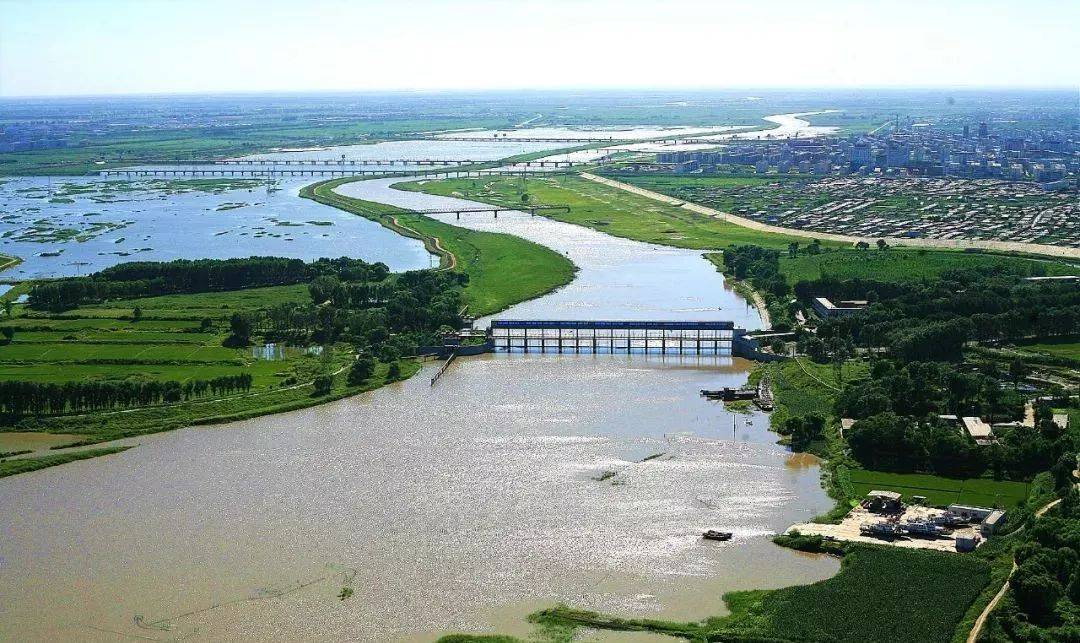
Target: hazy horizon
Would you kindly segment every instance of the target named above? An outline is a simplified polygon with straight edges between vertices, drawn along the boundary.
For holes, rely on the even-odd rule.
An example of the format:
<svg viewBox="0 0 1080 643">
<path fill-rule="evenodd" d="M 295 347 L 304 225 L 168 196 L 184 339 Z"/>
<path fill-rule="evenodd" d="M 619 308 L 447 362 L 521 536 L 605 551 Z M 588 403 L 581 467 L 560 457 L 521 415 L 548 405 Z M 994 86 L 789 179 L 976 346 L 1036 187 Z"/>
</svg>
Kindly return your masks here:
<svg viewBox="0 0 1080 643">
<path fill-rule="evenodd" d="M 794 91 L 804 92 L 901 93 L 921 92 L 974 93 L 1039 93 L 1056 94 L 1073 93 L 1078 90 L 1068 86 L 940 86 L 762 86 L 682 87 L 655 88 L 646 86 L 606 87 L 590 87 L 586 86 L 541 88 L 474 88 L 470 89 L 448 88 L 401 89 L 380 88 L 362 89 L 312 89 L 290 90 L 283 89 L 206 91 L 200 90 L 114 93 L 0 95 L 0 101 L 83 99 L 102 99 L 188 97 L 217 98 L 248 97 L 355 96 L 432 95 L 467 95 L 561 94 L 599 94 L 640 93 L 648 95 L 676 94 L 681 95 L 699 95 L 752 92 L 785 94 Z"/>
<path fill-rule="evenodd" d="M 768 3 L 682 1 L 660 6 L 643 2 L 553 0 L 501 3 L 490 0 L 392 2 L 320 0 L 302 5 L 280 1 L 214 3 L 204 0 L 181 3 L 90 0 L 84 2 L 3 0 L 4 20 L 0 27 L 0 98 L 18 98 L 226 94 L 557 91 L 703 91 L 792 89 L 1073 90 L 1079 85 L 1073 62 L 1080 58 L 1080 46 L 1071 32 L 1080 19 L 1080 4 L 1035 0 L 1020 5 L 1004 1 L 935 3 L 921 0 L 898 7 L 843 0 L 831 0 L 811 5 L 784 0 Z"/>
</svg>

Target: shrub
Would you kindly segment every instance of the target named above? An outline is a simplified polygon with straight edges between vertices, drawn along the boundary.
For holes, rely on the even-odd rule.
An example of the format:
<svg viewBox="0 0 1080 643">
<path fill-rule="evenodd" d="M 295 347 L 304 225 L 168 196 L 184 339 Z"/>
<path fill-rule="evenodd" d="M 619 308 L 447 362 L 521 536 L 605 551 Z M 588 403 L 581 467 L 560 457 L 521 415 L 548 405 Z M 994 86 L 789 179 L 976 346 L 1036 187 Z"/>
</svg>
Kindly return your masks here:
<svg viewBox="0 0 1080 643">
<path fill-rule="evenodd" d="M 333 376 L 328 374 L 324 375 L 321 375 L 315 378 L 313 382 L 313 391 L 315 396 L 324 396 L 330 394 L 333 384 Z"/>
</svg>

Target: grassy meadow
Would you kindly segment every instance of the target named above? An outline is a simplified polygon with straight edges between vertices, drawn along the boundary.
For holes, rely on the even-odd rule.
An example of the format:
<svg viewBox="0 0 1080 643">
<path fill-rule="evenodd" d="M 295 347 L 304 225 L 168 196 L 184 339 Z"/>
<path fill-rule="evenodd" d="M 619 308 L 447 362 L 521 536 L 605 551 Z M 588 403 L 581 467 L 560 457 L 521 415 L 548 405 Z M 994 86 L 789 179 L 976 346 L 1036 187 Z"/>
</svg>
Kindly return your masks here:
<svg viewBox="0 0 1080 643">
<path fill-rule="evenodd" d="M 86 306 L 54 314 L 16 305 L 13 318 L 2 321 L 16 331 L 11 342 L 0 345 L 0 379 L 38 382 L 152 380 L 182 382 L 248 373 L 253 377 L 251 391 L 123 410 L 25 418 L 9 421 L 3 430 L 55 432 L 80 436 L 74 443 L 91 443 L 190 425 L 233 420 L 302 407 L 380 386 L 386 379 L 388 364 L 379 364 L 373 377 L 360 386 L 348 387 L 343 373 L 335 378 L 331 394 L 313 399 L 310 382 L 319 374 L 343 371 L 354 357 L 348 345 L 327 346 L 319 356 L 301 349 L 286 347 L 282 358 L 266 359 L 251 348 L 231 348 L 222 345 L 229 332 L 228 318 L 238 310 L 253 311 L 286 301 L 303 301 L 308 298 L 305 285 L 119 300 Z M 409 377 L 420 367 L 414 362 L 401 362 L 401 378 Z M 135 307 L 143 313 L 139 321 L 132 318 Z M 202 319 L 209 319 L 209 327 L 202 329 Z"/>
<path fill-rule="evenodd" d="M 553 250 L 512 235 L 475 231 L 443 223 L 429 217 L 402 209 L 343 196 L 332 190 L 339 185 L 356 179 L 339 179 L 318 183 L 303 190 L 302 195 L 378 222 L 404 234 L 422 239 L 431 251 L 440 254 L 443 266 L 469 274 L 469 282 L 464 291 L 471 315 L 493 314 L 515 303 L 540 296 L 570 282 L 576 269 L 569 260 Z"/>
<path fill-rule="evenodd" d="M 1075 274 L 1077 268 L 1065 261 L 1000 254 L 893 247 L 885 251 L 853 249 L 849 244 L 823 242 L 825 251 L 812 255 L 805 251 L 808 239 L 750 229 L 570 175 L 560 174 L 523 180 L 513 177 L 489 177 L 404 183 L 402 188 L 447 196 L 454 196 L 507 207 L 521 206 L 523 193 L 529 194 L 528 204 L 570 207 L 570 212 L 545 212 L 547 217 L 639 241 L 689 249 L 716 250 L 731 245 L 750 244 L 786 250 L 791 242 L 798 242 L 801 249 L 793 259 L 784 252 L 781 259 L 781 271 L 790 283 L 827 276 L 842 278 L 860 277 L 890 281 L 913 281 L 935 278 L 948 269 L 997 265 L 1022 266 L 1033 273 L 1050 275 Z M 696 183 L 723 185 L 750 185 L 772 179 L 749 177 L 705 177 L 693 179 Z M 635 177 L 634 185 L 658 191 L 684 180 L 678 177 Z"/>
<path fill-rule="evenodd" d="M 1041 341 L 1033 344 L 1023 344 L 1022 347 L 1025 351 L 1037 353 L 1054 357 L 1080 361 L 1080 342 L 1073 338 L 1055 338 Z"/>
<path fill-rule="evenodd" d="M 894 282 L 909 282 L 938 278 L 944 271 L 960 268 L 976 268 L 996 266 L 1023 267 L 1030 271 L 1044 271 L 1048 275 L 1074 274 L 1076 267 L 1062 261 L 989 253 L 903 248 L 894 247 L 883 251 L 846 249 L 842 251 L 820 253 L 815 256 L 801 251 L 796 258 L 789 258 L 785 252 L 780 261 L 780 268 L 790 283 L 827 277 L 842 279 L 863 278 Z"/>
<path fill-rule="evenodd" d="M 928 505 L 945 506 L 956 503 L 961 504 L 1012 509 L 1024 503 L 1028 496 L 1029 484 L 1022 482 L 1000 481 L 989 479 L 954 479 L 926 474 L 891 473 L 852 469 L 847 474 L 858 496 L 863 497 L 872 490 L 896 491 L 902 494 L 904 502 L 911 502 L 912 496 L 926 496 Z"/>
<path fill-rule="evenodd" d="M 529 205 L 569 206 L 570 212 L 544 212 L 546 217 L 595 229 L 615 236 L 656 244 L 692 249 L 720 249 L 732 244 L 753 244 L 786 248 L 791 241 L 806 242 L 805 238 L 763 233 L 604 185 L 574 175 L 555 175 L 526 179 L 523 191 L 529 195 Z M 453 179 L 408 183 L 403 188 L 447 196 L 456 196 L 491 204 L 510 207 L 522 205 L 523 183 L 519 177 L 484 177 L 472 179 Z"/>
<path fill-rule="evenodd" d="M 133 447 L 127 446 L 90 449 L 33 457 L 10 459 L 0 459 L 0 478 L 20 474 L 66 463 L 109 455 L 122 452 Z"/>
</svg>

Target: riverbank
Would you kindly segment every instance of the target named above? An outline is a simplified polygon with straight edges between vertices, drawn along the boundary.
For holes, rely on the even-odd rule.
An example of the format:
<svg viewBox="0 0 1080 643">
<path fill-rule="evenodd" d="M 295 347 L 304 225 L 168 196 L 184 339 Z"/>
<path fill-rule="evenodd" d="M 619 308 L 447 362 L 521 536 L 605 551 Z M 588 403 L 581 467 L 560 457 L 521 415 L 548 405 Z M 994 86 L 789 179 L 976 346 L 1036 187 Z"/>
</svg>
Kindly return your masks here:
<svg viewBox="0 0 1080 643">
<path fill-rule="evenodd" d="M 841 244 L 852 245 L 861 241 L 872 242 L 877 240 L 848 235 L 801 230 L 770 225 L 676 198 L 619 181 L 589 173 L 582 173 L 583 178 L 661 203 L 675 206 L 751 230 L 774 235 L 797 237 L 801 240 L 813 239 Z M 905 238 L 884 238 L 889 245 L 944 250 L 958 250 L 971 249 L 1000 252 L 1023 253 L 1070 259 L 1080 259 L 1080 248 L 1073 248 L 1040 244 L 1002 241 L 958 239 Z"/>
<path fill-rule="evenodd" d="M 966 608 L 990 581 L 990 564 L 980 559 L 926 551 L 908 552 L 875 545 L 839 546 L 844 565 L 838 574 L 818 583 L 775 590 L 753 590 L 724 594 L 730 614 L 694 622 L 624 618 L 561 606 L 537 612 L 530 617 L 534 623 L 571 630 L 582 628 L 663 634 L 693 641 L 802 641 L 825 640 L 852 643 L 871 641 L 919 641 L 925 643 L 949 643 L 956 623 L 963 617 Z M 910 578 L 920 578 L 920 591 L 911 591 Z"/>
<path fill-rule="evenodd" d="M 465 273 L 470 277 L 464 290 L 471 315 L 478 316 L 492 314 L 520 302 L 537 298 L 564 286 L 573 280 L 576 269 L 571 261 L 551 249 L 512 235 L 476 231 L 448 224 L 406 209 L 342 195 L 335 189 L 361 179 L 346 178 L 320 182 L 306 188 L 301 195 L 377 222 L 401 233 L 421 239 L 431 251 L 439 256 L 441 266 Z"/>
<path fill-rule="evenodd" d="M 300 598 L 237 606 L 247 636 L 309 638 L 331 625 L 346 638 L 382 640 L 416 631 L 461 628 L 484 619 L 491 607 L 556 600 L 601 610 L 627 604 L 677 619 L 718 612 L 722 592 L 749 587 L 796 585 L 826 578 L 836 572 L 836 562 L 779 551 L 760 535 L 828 507 L 813 467 L 790 464 L 757 412 L 738 417 L 738 433 L 729 441 L 729 413 L 697 394 L 701 388 L 742 385 L 746 364 L 725 358 L 640 356 L 629 369 L 625 356 L 483 356 L 454 367 L 434 388 L 422 377 L 333 404 L 216 430 L 177 432 L 155 438 L 125 456 L 103 459 L 91 485 L 83 478 L 89 466 L 8 480 L 0 502 L 36 520 L 6 527 L 3 540 L 12 547 L 48 542 L 57 531 L 49 509 L 63 497 L 67 527 L 101 538 L 87 546 L 98 592 L 127 587 L 121 599 L 102 608 L 80 587 L 64 587 L 46 597 L 23 591 L 22 579 L 38 579 L 17 561 L 5 570 L 13 593 L 5 632 L 52 632 L 71 613 L 116 630 L 132 629 L 132 613 L 167 617 L 250 593 L 250 587 L 280 586 L 313 576 L 330 561 L 360 569 L 353 599 L 320 601 L 327 587 Z M 558 249 L 553 254 L 580 261 L 579 279 L 558 292 L 508 311 L 510 315 L 568 318 L 701 318 L 757 321 L 698 252 L 648 246 L 544 218 L 469 218 L 468 225 L 513 232 Z M 180 636 L 195 629 L 228 639 L 237 614 L 168 620 Z M 736 531 L 736 540 L 717 549 L 702 547 L 698 536 L 707 523 Z M 99 502 L 115 509 L 117 488 L 141 489 L 118 508 L 141 518 L 128 522 L 99 509 Z M 174 547 L 161 525 L 174 525 L 176 515 L 200 517 L 185 523 L 184 548 Z M 200 518 L 228 514 L 230 533 L 258 534 L 235 544 L 221 542 L 220 521 Z M 130 547 L 115 547 L 114 527 L 147 544 L 132 562 Z M 170 560 L 186 547 L 209 555 L 177 566 Z M 535 574 L 510 578 L 504 574 L 509 565 L 535 570 Z M 369 198 L 417 197 L 385 188 Z M 433 232 L 418 222 L 393 214 L 413 230 Z M 456 253 L 442 228 L 431 234 Z M 55 573 L 68 574 L 66 561 L 52 561 Z M 674 446 L 678 457 L 649 457 Z M 180 582 L 192 589 L 177 598 L 173 588 Z M 115 575 L 96 574 L 101 566 L 121 570 Z M 417 519 L 439 530 L 412 528 Z M 159 570 L 152 579 L 139 572 L 147 567 Z"/>
<path fill-rule="evenodd" d="M 22 260 L 18 257 L 0 254 L 0 272 L 19 264 Z"/>
<path fill-rule="evenodd" d="M 728 275 L 727 282 L 737 293 L 752 304 L 757 311 L 762 321 L 762 330 L 768 330 L 772 328 L 772 322 L 767 303 L 760 293 L 746 280 L 738 280 Z M 703 256 L 714 265 L 719 272 L 724 273 L 723 253 L 705 253 Z"/>
<path fill-rule="evenodd" d="M 0 378 L 25 379 L 27 364 L 37 364 L 36 381 L 62 383 L 75 371 L 90 379 L 103 376 L 124 378 L 151 370 L 155 379 L 183 381 L 231 373 L 237 367 L 254 376 L 255 387 L 251 393 L 110 411 L 22 418 L 4 427 L 8 430 L 57 433 L 79 436 L 66 446 L 74 448 L 189 426 L 229 422 L 303 408 L 350 396 L 413 375 L 420 367 L 414 361 L 402 361 L 392 377 L 386 364 L 378 363 L 373 377 L 361 385 L 350 385 L 341 374 L 351 365 L 354 354 L 345 347 L 328 350 L 323 358 L 304 357 L 280 363 L 249 359 L 242 351 L 223 347 L 222 326 L 233 311 L 302 302 L 308 298 L 304 288 L 292 286 L 117 301 L 107 306 L 85 306 L 56 315 L 27 315 L 23 306 L 10 322 L 16 333 L 16 342 L 0 349 Z M 397 233 L 421 240 L 445 270 L 459 270 L 470 276 L 466 297 L 473 314 L 486 314 L 544 294 L 573 280 L 574 268 L 569 261 L 544 247 L 506 235 L 471 232 L 403 210 L 343 197 L 332 191 L 342 180 L 305 187 L 303 196 L 379 222 Z M 73 450 L 42 458 L 35 452 L 14 456 L 22 461 L 12 472 L 27 472 L 31 458 L 48 467 L 77 459 Z M 334 377 L 329 393 L 312 395 L 309 388 L 325 363 Z M 192 334 L 202 317 L 219 331 Z M 133 309 L 139 309 L 141 322 L 132 324 Z"/>
<path fill-rule="evenodd" d="M 649 243 L 696 250 L 720 250 L 730 245 L 754 243 L 771 247 L 786 248 L 789 243 L 804 240 L 796 236 L 768 235 L 690 211 L 672 203 L 659 203 L 652 199 L 584 178 L 590 175 L 559 174 L 550 176 L 531 176 L 524 181 L 511 177 L 489 177 L 400 183 L 399 188 L 443 196 L 453 196 L 505 207 L 520 207 L 524 204 L 568 207 L 568 212 L 542 212 L 548 218 L 589 228 L 614 236 Z M 521 200 L 523 193 L 527 195 L 528 201 Z"/>
</svg>

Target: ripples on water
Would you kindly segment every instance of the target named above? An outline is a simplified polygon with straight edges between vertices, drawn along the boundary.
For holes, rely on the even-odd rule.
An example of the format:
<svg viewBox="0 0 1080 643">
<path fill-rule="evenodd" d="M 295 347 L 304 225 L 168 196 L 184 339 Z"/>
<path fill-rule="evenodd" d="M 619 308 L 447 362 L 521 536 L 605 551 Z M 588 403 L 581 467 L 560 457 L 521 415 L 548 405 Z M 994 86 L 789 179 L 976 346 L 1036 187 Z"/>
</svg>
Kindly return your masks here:
<svg viewBox="0 0 1080 643">
<path fill-rule="evenodd" d="M 0 487 L 0 511 L 10 519 L 2 528 L 0 581 L 9 593 L 0 632 L 82 637 L 92 634 L 82 623 L 130 632 L 134 613 L 159 618 L 319 576 L 331 565 L 358 569 L 353 599 L 337 602 L 340 581 L 323 583 L 283 598 L 237 605 L 179 621 L 177 634 L 199 631 L 201 638 L 295 638 L 381 640 L 411 633 L 486 626 L 486 611 L 507 604 L 563 601 L 599 609 L 665 613 L 697 618 L 720 609 L 719 593 L 729 589 L 788 584 L 825 577 L 835 570 L 835 562 L 799 558 L 768 543 L 763 536 L 828 507 L 814 469 L 791 469 L 760 413 L 748 427 L 740 415 L 733 440 L 730 417 L 697 390 L 745 381 L 745 364 L 725 358 L 503 355 L 460 361 L 432 389 L 425 372 L 403 384 L 312 409 L 219 427 L 186 430 L 140 439 L 141 446 L 119 457 L 90 461 L 9 479 Z M 720 527 L 736 533 L 734 542 L 717 545 L 700 541 L 702 530 Z M 704 593 L 688 599 L 687 588 Z"/>
<path fill-rule="evenodd" d="M 723 357 L 529 354 L 459 359 L 434 388 L 428 385 L 430 369 L 403 383 L 319 407 L 222 426 L 194 428 L 132 440 L 141 446 L 117 455 L 0 480 L 0 587 L 0 638 L 113 640 L 120 635 L 205 640 L 427 640 L 446 630 L 527 631 L 526 613 L 555 602 L 621 613 L 695 619 L 720 612 L 723 591 L 787 585 L 829 577 L 838 568 L 834 560 L 801 557 L 772 545 L 764 536 L 829 508 L 814 465 L 795 466 L 760 413 L 734 417 L 698 395 L 699 389 L 741 385 L 747 378 L 747 363 Z M 537 218 L 463 219 L 469 227 L 517 233 L 566 253 L 581 269 L 573 285 L 499 315 L 581 318 L 728 319 L 751 329 L 759 324 L 753 310 L 724 287 L 722 277 L 694 252 L 644 245 Z M 390 190 L 390 181 L 367 181 L 342 188 L 363 197 L 416 207 L 435 207 L 444 199 Z M 699 534 L 711 527 L 735 532 L 730 543 L 703 543 Z M 344 603 L 335 597 L 348 575 L 356 594 Z M 137 614 L 144 625 L 165 619 L 170 631 L 142 629 L 133 621 Z M 173 620 L 176 615 L 226 605 Z"/>
</svg>

